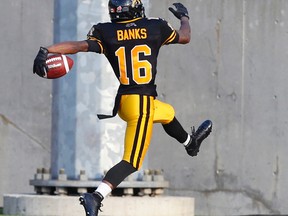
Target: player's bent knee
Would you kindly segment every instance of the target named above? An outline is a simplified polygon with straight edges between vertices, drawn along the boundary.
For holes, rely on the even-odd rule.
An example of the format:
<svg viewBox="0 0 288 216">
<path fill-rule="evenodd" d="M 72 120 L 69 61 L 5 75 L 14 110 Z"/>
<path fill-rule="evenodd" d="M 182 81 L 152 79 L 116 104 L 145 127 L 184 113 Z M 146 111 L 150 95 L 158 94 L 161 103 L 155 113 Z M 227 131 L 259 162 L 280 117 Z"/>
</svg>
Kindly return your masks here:
<svg viewBox="0 0 288 216">
<path fill-rule="evenodd" d="M 154 122 L 156 123 L 167 124 L 169 123 L 174 119 L 175 115 L 175 111 L 173 106 L 169 104 L 161 102 L 162 101 L 157 101 L 155 105 Z"/>
<path fill-rule="evenodd" d="M 124 158 L 122 160 L 126 162 L 127 163 L 127 167 L 128 165 L 131 171 L 132 170 L 134 169 L 134 171 L 136 171 L 140 170 L 140 169 L 142 166 L 142 161 L 139 161 L 139 163 L 134 163 Z"/>
</svg>

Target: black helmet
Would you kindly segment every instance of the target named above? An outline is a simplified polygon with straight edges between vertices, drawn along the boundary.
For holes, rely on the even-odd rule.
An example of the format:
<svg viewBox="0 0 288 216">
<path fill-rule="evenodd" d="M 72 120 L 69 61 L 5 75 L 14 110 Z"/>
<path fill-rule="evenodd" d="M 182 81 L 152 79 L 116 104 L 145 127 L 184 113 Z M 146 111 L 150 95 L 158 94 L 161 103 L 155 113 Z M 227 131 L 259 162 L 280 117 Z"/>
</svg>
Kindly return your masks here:
<svg viewBox="0 0 288 216">
<path fill-rule="evenodd" d="M 144 7 L 141 1 L 142 0 L 109 0 L 108 6 L 110 15 L 111 21 L 119 21 L 128 20 L 140 17 L 145 17 Z"/>
</svg>

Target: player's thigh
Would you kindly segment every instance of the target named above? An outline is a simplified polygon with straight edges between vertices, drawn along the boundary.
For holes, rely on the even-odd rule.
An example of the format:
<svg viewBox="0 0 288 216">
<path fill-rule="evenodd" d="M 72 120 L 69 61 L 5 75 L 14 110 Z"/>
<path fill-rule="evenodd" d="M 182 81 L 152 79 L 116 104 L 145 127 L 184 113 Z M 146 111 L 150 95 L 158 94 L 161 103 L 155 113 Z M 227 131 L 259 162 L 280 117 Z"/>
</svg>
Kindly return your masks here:
<svg viewBox="0 0 288 216">
<path fill-rule="evenodd" d="M 118 112 L 119 117 L 125 121 L 128 122 L 128 121 L 132 121 L 139 118 L 139 116 L 147 115 L 148 114 L 153 117 L 154 111 L 154 102 L 153 97 L 149 96 L 133 94 L 130 95 L 122 95 L 121 98 L 119 107 Z"/>
<path fill-rule="evenodd" d="M 123 120 L 127 122 L 125 136 L 124 155 L 122 159 L 132 164 L 135 168 L 139 169 L 142 165 L 144 159 L 149 146 L 153 129 L 154 102 L 154 98 L 149 96 L 133 95 L 122 95 L 118 114 Z"/>
<path fill-rule="evenodd" d="M 175 111 L 173 107 L 169 104 L 168 104 L 156 99 L 154 102 L 154 122 L 157 123 L 167 124 L 171 122 L 175 116 Z"/>
</svg>

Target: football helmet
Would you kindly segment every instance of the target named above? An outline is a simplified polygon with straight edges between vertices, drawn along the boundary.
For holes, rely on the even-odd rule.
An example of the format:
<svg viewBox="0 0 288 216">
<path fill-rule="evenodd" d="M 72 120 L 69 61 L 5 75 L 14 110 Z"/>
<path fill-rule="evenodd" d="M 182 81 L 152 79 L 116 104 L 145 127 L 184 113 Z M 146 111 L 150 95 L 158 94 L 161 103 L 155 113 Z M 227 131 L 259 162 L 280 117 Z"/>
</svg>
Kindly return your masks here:
<svg viewBox="0 0 288 216">
<path fill-rule="evenodd" d="M 123 21 L 132 19 L 140 17 L 145 17 L 145 12 L 144 7 L 141 1 L 142 0 L 109 0 L 108 6 L 109 10 L 109 14 L 112 22 L 119 21 Z"/>
</svg>

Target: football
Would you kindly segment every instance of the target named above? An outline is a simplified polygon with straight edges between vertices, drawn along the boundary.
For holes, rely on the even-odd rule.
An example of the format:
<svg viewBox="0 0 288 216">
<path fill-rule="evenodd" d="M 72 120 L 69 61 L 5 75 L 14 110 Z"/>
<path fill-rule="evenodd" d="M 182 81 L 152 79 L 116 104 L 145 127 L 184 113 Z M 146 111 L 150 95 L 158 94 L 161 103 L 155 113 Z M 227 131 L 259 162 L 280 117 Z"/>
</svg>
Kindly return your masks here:
<svg viewBox="0 0 288 216">
<path fill-rule="evenodd" d="M 48 71 L 45 77 L 43 78 L 52 79 L 56 79 L 61 77 L 65 75 L 70 71 L 74 64 L 73 59 L 65 55 L 61 54 L 56 54 L 48 57 L 46 61 L 46 64 L 48 68 Z"/>
</svg>

